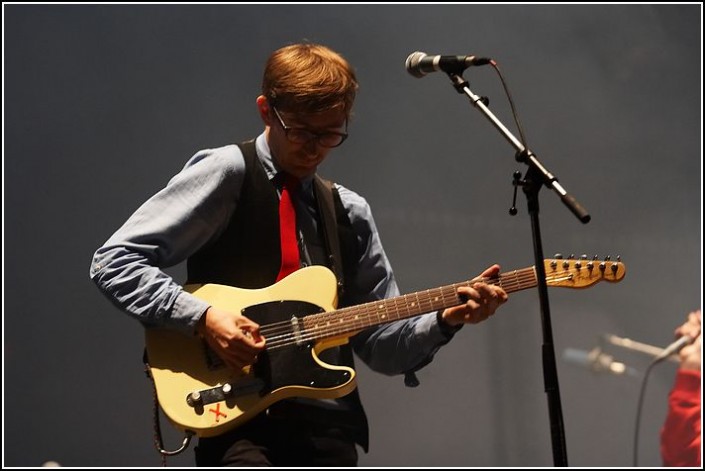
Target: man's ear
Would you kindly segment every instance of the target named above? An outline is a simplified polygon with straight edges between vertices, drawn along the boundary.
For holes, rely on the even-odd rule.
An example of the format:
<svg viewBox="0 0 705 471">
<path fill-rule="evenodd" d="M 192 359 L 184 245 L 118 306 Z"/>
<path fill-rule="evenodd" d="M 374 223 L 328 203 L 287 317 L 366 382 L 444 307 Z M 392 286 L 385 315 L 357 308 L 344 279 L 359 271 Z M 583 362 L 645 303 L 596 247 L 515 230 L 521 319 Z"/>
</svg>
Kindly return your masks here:
<svg viewBox="0 0 705 471">
<path fill-rule="evenodd" d="M 261 118 L 266 126 L 271 126 L 271 119 L 270 106 L 268 101 L 266 97 L 260 94 L 256 100 L 257 107 Z"/>
</svg>

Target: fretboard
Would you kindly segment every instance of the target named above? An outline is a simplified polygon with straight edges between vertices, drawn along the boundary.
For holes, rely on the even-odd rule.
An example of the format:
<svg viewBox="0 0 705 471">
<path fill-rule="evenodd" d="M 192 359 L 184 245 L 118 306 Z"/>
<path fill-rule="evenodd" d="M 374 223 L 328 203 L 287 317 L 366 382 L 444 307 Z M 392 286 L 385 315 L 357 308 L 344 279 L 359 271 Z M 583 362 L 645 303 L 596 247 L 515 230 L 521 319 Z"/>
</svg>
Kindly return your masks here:
<svg viewBox="0 0 705 471">
<path fill-rule="evenodd" d="M 337 310 L 304 317 L 304 327 L 308 338 L 317 339 L 340 336 L 345 336 L 369 327 L 412 317 L 422 314 L 452 307 L 466 303 L 457 292 L 458 287 L 470 286 L 479 281 L 499 286 L 509 293 L 537 286 L 537 280 L 534 266 L 500 274 L 495 278 L 483 280 L 475 279 L 382 300 L 344 308 Z"/>
</svg>

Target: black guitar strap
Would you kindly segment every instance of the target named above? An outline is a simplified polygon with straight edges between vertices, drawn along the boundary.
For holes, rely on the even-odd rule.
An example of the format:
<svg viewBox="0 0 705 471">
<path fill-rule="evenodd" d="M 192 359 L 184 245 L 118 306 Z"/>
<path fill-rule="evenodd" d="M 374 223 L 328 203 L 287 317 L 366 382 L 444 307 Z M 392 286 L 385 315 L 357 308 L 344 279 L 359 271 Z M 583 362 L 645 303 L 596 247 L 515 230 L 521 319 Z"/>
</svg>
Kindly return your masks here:
<svg viewBox="0 0 705 471">
<path fill-rule="evenodd" d="M 326 246 L 328 250 L 330 267 L 337 278 L 338 298 L 340 301 L 344 293 L 344 277 L 343 258 L 338 230 L 334 197 L 334 192 L 338 199 L 337 190 L 335 190 L 333 182 L 324 179 L 316 175 L 314 178 L 314 189 L 323 227 L 322 231 Z"/>
</svg>

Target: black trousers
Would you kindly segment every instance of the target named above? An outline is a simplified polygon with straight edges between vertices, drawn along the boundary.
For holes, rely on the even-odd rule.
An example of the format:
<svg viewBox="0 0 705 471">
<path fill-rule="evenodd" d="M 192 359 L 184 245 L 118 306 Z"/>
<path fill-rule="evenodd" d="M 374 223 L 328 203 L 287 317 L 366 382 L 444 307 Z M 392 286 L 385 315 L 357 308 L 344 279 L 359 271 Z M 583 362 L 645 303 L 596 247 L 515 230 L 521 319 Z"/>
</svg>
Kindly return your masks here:
<svg viewBox="0 0 705 471">
<path fill-rule="evenodd" d="M 197 466 L 212 467 L 220 466 L 249 467 L 269 466 L 278 467 L 352 467 L 357 466 L 358 457 L 356 445 L 344 428 L 295 419 L 273 418 L 262 414 L 231 432 L 213 438 L 201 438 L 195 450 Z"/>
</svg>

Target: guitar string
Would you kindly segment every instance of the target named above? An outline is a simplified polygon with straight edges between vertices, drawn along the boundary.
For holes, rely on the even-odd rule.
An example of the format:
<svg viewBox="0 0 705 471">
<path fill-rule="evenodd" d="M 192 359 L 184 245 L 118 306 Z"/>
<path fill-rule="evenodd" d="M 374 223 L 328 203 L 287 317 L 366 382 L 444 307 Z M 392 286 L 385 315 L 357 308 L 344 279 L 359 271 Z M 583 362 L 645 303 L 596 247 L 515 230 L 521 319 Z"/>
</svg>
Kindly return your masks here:
<svg viewBox="0 0 705 471">
<path fill-rule="evenodd" d="M 341 318 L 342 323 L 345 319 L 345 312 L 349 311 L 353 314 L 358 313 L 368 317 L 372 311 L 371 307 L 386 303 L 394 303 L 397 312 L 396 304 L 398 300 L 407 300 L 412 297 L 416 296 L 419 302 L 428 302 L 427 298 L 423 300 L 417 297 L 424 294 L 428 297 L 433 293 L 448 287 L 441 287 L 397 297 L 356 306 L 352 306 L 335 311 L 319 313 L 305 316 L 306 322 L 310 324 L 313 319 L 321 319 L 333 316 Z M 533 267 L 527 268 L 501 274 L 491 282 L 511 290 L 511 278 L 516 278 L 515 284 L 525 282 L 527 275 L 535 283 L 535 276 Z M 291 337 L 292 329 L 291 320 L 275 323 L 264 326 L 262 332 L 270 341 L 274 341 L 282 337 Z M 549 283 L 558 280 L 563 280 L 570 277 L 570 273 L 557 273 L 546 278 Z M 490 282 L 486 279 L 475 279 L 464 282 L 458 283 L 450 287 L 482 281 Z M 330 325 L 327 321 L 326 326 L 319 328 L 319 332 L 325 332 L 325 328 Z M 409 309 L 408 302 L 404 302 L 401 308 Z M 429 305 L 428 312 L 432 311 L 435 306 Z M 415 310 L 414 313 L 423 313 L 423 310 Z M 319 335 L 314 329 L 313 334 Z M 335 333 L 345 333 L 339 330 Z M 359 327 L 365 327 L 364 323 Z M 519 279 L 524 276 L 524 280 Z"/>
<path fill-rule="evenodd" d="M 275 333 L 289 331 L 292 325 L 291 318 L 289 319 L 265 325 L 260 330 L 261 333 L 270 332 L 269 336 Z M 366 303 L 359 305 L 346 307 L 330 312 L 324 312 L 308 315 L 305 318 L 310 318 L 314 316 L 320 316 L 329 315 L 333 313 L 341 313 L 345 311 L 352 311 L 364 308 L 371 305 L 376 305 L 381 302 L 390 301 L 396 298 L 390 298 Z M 490 281 L 489 279 L 481 278 L 478 278 L 458 283 L 459 286 L 465 283 L 486 282 Z M 399 296 L 398 298 L 404 298 L 413 296 L 423 292 L 423 291 Z M 442 289 L 446 287 L 441 287 L 439 288 L 434 288 L 425 291 Z"/>
<path fill-rule="evenodd" d="M 479 280 L 470 280 L 445 287 L 432 289 L 395 298 L 387 299 L 352 307 L 337 311 L 312 315 L 304 318 L 304 330 L 307 334 L 294 333 L 289 325 L 284 334 L 274 337 L 270 334 L 267 338 L 269 347 L 275 347 L 289 344 L 287 340 L 294 338 L 299 342 L 318 337 L 324 337 L 356 330 L 372 325 L 408 317 L 412 314 L 419 314 L 443 307 L 448 307 L 463 304 L 457 293 L 457 288 L 461 286 L 467 286 Z M 525 269 L 531 272 L 510 273 L 515 280 L 510 280 L 508 276 L 504 276 L 500 279 L 495 279 L 493 284 L 503 285 L 511 291 L 515 285 L 520 287 L 527 282 L 535 285 L 535 276 L 532 269 Z M 391 312 L 390 320 L 382 320 L 386 314 L 380 316 L 380 309 Z M 331 325 L 330 320 L 333 316 L 340 318 L 338 322 Z M 350 311 L 351 315 L 346 318 L 345 311 Z M 405 310 L 407 315 L 399 315 Z M 400 310 L 399 301 L 403 301 Z M 347 327 L 342 330 L 340 326 Z M 413 302 L 408 301 L 415 298 Z M 374 318 L 373 322 L 369 321 Z"/>
<path fill-rule="evenodd" d="M 362 325 L 352 327 L 348 321 L 347 328 L 342 328 L 338 325 L 326 325 L 316 328 L 308 328 L 305 335 L 290 335 L 275 342 L 271 342 L 268 349 L 274 349 L 291 345 L 304 343 L 313 340 L 324 338 L 331 338 L 355 331 L 371 325 L 375 325 L 396 320 L 393 316 L 387 319 L 381 318 L 375 313 L 369 313 L 362 315 L 362 319 L 356 320 Z M 415 312 L 419 314 L 426 312 L 431 312 L 435 309 L 443 307 L 450 307 L 461 303 L 456 293 L 450 293 L 450 295 L 444 295 L 443 299 L 447 301 L 449 296 L 452 302 L 440 305 L 429 305 L 419 309 Z"/>
<path fill-rule="evenodd" d="M 269 342 L 267 348 L 271 350 L 315 339 L 340 335 L 372 325 L 392 321 L 410 316 L 398 316 L 401 311 L 397 305 L 396 300 L 392 302 L 395 306 L 389 309 L 395 311 L 397 316 L 387 316 L 387 320 L 380 320 L 379 306 L 393 300 L 381 300 L 379 301 L 358 306 L 362 312 L 354 319 L 347 319 L 343 316 L 338 323 L 332 325 L 324 317 L 331 317 L 329 312 L 306 317 L 321 317 L 320 321 L 327 321 L 322 325 L 304 326 L 304 334 L 291 332 L 274 340 L 268 337 Z M 462 300 L 457 293 L 457 288 L 461 286 L 467 286 L 479 280 L 472 280 L 467 282 L 459 283 L 445 287 L 432 289 L 392 299 L 398 299 L 408 297 L 418 297 L 417 307 L 413 308 L 413 314 L 431 312 L 442 307 L 449 307 L 462 304 Z M 520 289 L 535 286 L 536 280 L 532 267 L 507 274 L 516 279 L 505 282 L 506 274 L 493 283 L 504 287 L 511 292 Z M 403 303 L 401 307 L 407 309 L 407 314 L 411 314 L 409 303 Z M 338 311 L 335 316 L 340 317 Z M 452 303 L 447 302 L 452 299 Z M 373 318 L 372 322 L 368 321 Z"/>
<path fill-rule="evenodd" d="M 440 287 L 414 293 L 403 295 L 396 298 L 384 299 L 355 306 L 351 306 L 330 312 L 324 312 L 313 314 L 306 316 L 307 319 L 317 316 L 328 316 L 333 313 L 338 314 L 344 314 L 344 311 L 355 311 L 379 305 L 381 303 L 388 303 L 398 299 L 404 299 L 416 296 L 436 290 L 440 290 L 448 287 Z M 483 278 L 476 278 L 451 285 L 449 287 L 467 285 L 477 282 L 488 282 L 501 285 L 504 279 L 512 277 L 516 277 L 516 273 L 529 271 L 528 276 L 533 276 L 533 267 L 530 267 L 512 272 L 504 273 L 493 279 Z M 283 321 L 277 322 L 263 326 L 260 332 L 270 337 L 277 333 L 290 332 L 292 324 L 291 318 Z"/>
<path fill-rule="evenodd" d="M 304 317 L 304 326 L 298 333 L 293 332 L 290 321 L 271 324 L 266 327 L 282 324 L 279 328 L 269 329 L 265 328 L 263 332 L 270 332 L 265 336 L 268 340 L 268 349 L 274 349 L 305 342 L 319 338 L 331 337 L 348 333 L 370 326 L 409 317 L 411 313 L 409 302 L 404 302 L 401 307 L 406 310 L 408 315 L 399 317 L 400 310 L 396 303 L 401 300 L 417 297 L 417 307 L 413 307 L 413 315 L 429 312 L 442 307 L 450 307 L 462 303 L 456 292 L 458 286 L 465 286 L 478 281 L 490 282 L 501 286 L 510 292 L 536 285 L 536 279 L 533 267 L 512 271 L 504 273 L 491 280 L 485 279 L 475 279 L 439 288 L 435 288 L 394 298 L 354 306 L 331 312 L 318 313 Z M 547 282 L 553 282 L 569 277 L 570 273 L 559 273 L 546 277 Z M 396 313 L 396 318 L 381 320 L 379 313 L 380 305 L 387 312 Z M 358 315 L 346 319 L 345 310 Z M 434 304 L 433 298 L 442 298 L 442 305 Z M 339 317 L 338 322 L 331 325 L 329 320 L 333 317 Z M 449 297 L 455 301 L 451 304 L 445 304 Z M 386 308 L 385 304 L 394 304 L 394 308 Z M 320 324 L 312 324 L 316 320 L 321 320 Z M 529 285 L 521 286 L 528 281 Z M 274 333 L 281 334 L 273 337 Z M 374 315 L 374 320 L 370 322 Z"/>
<path fill-rule="evenodd" d="M 305 319 L 309 320 L 320 316 L 327 317 L 335 313 L 336 316 L 344 316 L 347 311 L 351 312 L 369 310 L 373 306 L 377 306 L 381 303 L 387 303 L 392 302 L 396 299 L 402 299 L 417 296 L 424 291 L 416 293 L 412 293 L 400 296 L 396 298 L 384 299 L 355 306 L 350 306 L 330 312 L 323 312 L 305 316 Z M 264 335 L 269 338 L 274 339 L 276 334 L 292 332 L 292 323 L 290 318 L 288 320 L 277 322 L 263 326 L 260 331 Z M 482 281 L 489 282 L 489 279 L 477 278 L 456 284 L 459 285 L 473 283 Z M 429 289 L 425 291 L 439 290 L 447 287 L 442 287 Z"/>
</svg>

